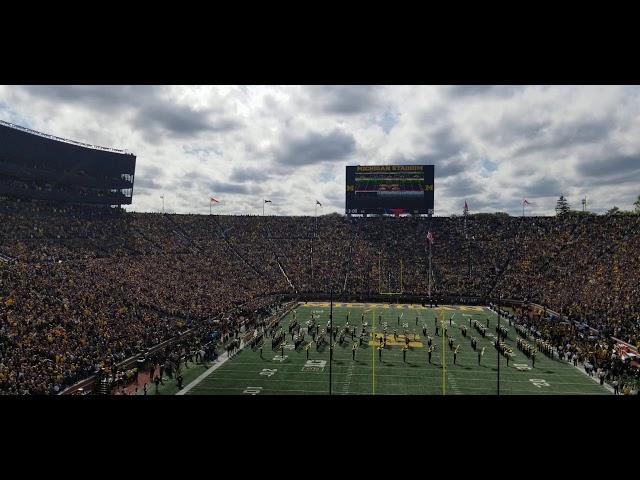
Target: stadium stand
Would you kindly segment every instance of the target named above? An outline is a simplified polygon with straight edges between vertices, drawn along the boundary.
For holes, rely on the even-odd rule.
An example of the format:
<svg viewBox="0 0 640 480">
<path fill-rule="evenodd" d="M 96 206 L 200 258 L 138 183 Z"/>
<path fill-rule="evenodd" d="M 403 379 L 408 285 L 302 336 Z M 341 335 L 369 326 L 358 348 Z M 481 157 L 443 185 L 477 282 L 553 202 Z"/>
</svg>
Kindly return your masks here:
<svg viewBox="0 0 640 480">
<path fill-rule="evenodd" d="M 615 356 L 612 336 L 636 346 L 640 338 L 640 258 L 640 216 L 574 216 L 521 218 L 496 215 L 442 218 L 348 218 L 335 214 L 318 217 L 210 216 L 127 213 L 118 209 L 48 204 L 35 201 L 0 200 L 0 392 L 4 394 L 54 394 L 96 373 L 125 377 L 115 366 L 124 360 L 144 354 L 163 342 L 176 340 L 171 347 L 147 358 L 151 365 L 171 365 L 188 352 L 214 354 L 207 346 L 213 330 L 221 337 L 237 336 L 239 324 L 258 324 L 287 299 L 333 293 L 344 298 L 398 290 L 425 297 L 428 290 L 426 232 L 433 231 L 433 296 L 477 297 L 482 304 L 498 298 L 536 303 L 550 311 L 535 315 L 521 308 L 514 319 L 533 332 L 535 337 L 551 343 L 561 356 L 603 369 L 608 380 L 638 373 Z"/>
</svg>

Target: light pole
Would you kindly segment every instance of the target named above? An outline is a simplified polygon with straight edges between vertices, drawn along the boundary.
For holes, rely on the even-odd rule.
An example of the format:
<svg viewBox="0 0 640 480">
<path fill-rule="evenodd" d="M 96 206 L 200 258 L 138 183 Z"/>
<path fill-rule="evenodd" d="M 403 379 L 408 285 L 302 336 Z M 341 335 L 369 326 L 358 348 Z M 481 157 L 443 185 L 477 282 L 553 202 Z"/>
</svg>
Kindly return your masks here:
<svg viewBox="0 0 640 480">
<path fill-rule="evenodd" d="M 500 344 L 500 308 L 502 297 L 500 294 L 499 298 L 497 311 L 498 317 L 497 323 L 498 327 L 498 332 L 497 330 L 498 335 L 497 354 L 497 396 L 501 395 L 500 394 L 500 352 L 499 348 Z"/>
<path fill-rule="evenodd" d="M 332 396 L 332 368 L 333 352 L 333 348 L 332 337 L 334 332 L 333 325 L 333 285 L 332 283 L 330 294 L 330 331 L 329 339 L 330 351 L 330 376 L 329 395 Z"/>
</svg>

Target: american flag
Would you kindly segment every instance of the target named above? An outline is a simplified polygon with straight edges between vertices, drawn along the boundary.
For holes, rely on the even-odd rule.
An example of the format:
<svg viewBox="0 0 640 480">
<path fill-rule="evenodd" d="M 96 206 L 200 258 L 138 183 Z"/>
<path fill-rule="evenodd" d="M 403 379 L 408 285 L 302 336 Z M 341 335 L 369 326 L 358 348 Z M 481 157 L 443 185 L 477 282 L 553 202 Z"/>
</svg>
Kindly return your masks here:
<svg viewBox="0 0 640 480">
<path fill-rule="evenodd" d="M 429 230 L 426 236 L 426 237 L 430 244 L 432 244 L 434 239 L 433 235 Z"/>
<path fill-rule="evenodd" d="M 531 203 L 526 200 L 528 199 L 523 199 L 523 205 L 531 205 Z"/>
<path fill-rule="evenodd" d="M 464 210 L 464 214 L 467 214 L 469 210 L 468 205 L 466 199 L 465 201 Z"/>
<path fill-rule="evenodd" d="M 219 201 L 213 197 L 210 197 L 210 202 L 213 203 L 219 203 Z"/>
</svg>

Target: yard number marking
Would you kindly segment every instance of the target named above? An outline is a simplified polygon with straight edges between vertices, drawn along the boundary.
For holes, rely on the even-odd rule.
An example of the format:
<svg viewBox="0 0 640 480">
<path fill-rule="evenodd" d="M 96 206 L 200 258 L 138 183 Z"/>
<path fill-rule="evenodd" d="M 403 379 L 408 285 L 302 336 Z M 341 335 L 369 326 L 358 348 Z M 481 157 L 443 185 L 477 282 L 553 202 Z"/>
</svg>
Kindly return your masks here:
<svg viewBox="0 0 640 480">
<path fill-rule="evenodd" d="M 539 388 L 545 387 L 549 387 L 551 385 L 543 379 L 529 379 L 533 384 L 534 385 Z"/>
<path fill-rule="evenodd" d="M 276 373 L 277 373 L 277 369 L 262 369 L 262 371 L 258 374 L 260 375 L 264 375 L 270 377 Z"/>
<path fill-rule="evenodd" d="M 516 369 L 522 371 L 527 371 L 532 369 L 529 365 L 520 363 L 515 363 L 513 364 Z"/>
</svg>

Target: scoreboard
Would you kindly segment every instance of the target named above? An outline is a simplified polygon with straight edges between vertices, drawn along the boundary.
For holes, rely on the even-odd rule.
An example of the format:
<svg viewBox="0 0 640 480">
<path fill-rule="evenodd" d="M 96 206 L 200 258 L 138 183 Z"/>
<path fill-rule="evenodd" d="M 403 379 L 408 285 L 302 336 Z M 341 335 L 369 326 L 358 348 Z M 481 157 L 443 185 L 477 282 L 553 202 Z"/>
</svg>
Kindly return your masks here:
<svg viewBox="0 0 640 480">
<path fill-rule="evenodd" d="M 346 214 L 425 214 L 432 215 L 434 207 L 434 165 L 390 165 L 386 166 L 346 166 Z"/>
</svg>

